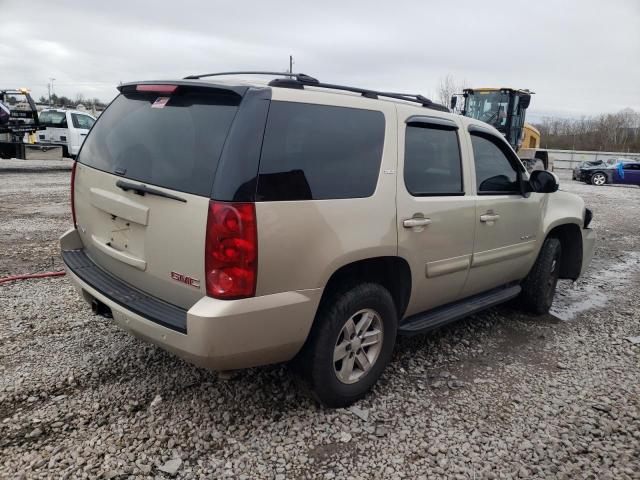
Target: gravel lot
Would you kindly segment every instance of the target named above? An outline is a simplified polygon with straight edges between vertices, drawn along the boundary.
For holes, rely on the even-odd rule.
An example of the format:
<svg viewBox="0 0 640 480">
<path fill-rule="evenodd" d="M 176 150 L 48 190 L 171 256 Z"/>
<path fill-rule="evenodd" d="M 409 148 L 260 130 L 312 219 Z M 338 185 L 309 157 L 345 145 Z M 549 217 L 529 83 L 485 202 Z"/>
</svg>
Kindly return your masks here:
<svg viewBox="0 0 640 480">
<path fill-rule="evenodd" d="M 626 338 L 640 334 L 640 188 L 611 186 L 598 188 L 564 180 L 562 188 L 582 195 L 594 212 L 599 238 L 596 256 L 587 276 L 575 284 L 561 282 L 552 314 L 539 319 L 518 312 L 511 304 L 471 317 L 430 335 L 399 340 L 393 362 L 371 395 L 349 410 L 324 410 L 307 398 L 286 366 L 272 366 L 239 372 L 231 380 L 192 366 L 155 347 L 144 344 L 91 313 L 65 277 L 0 285 L 0 478 L 131 478 L 317 478 L 334 479 L 405 478 L 560 478 L 623 479 L 640 478 L 640 347 Z M 70 224 L 68 201 L 69 171 L 28 171 L 0 170 L 0 276 L 61 268 L 56 240 Z"/>
</svg>

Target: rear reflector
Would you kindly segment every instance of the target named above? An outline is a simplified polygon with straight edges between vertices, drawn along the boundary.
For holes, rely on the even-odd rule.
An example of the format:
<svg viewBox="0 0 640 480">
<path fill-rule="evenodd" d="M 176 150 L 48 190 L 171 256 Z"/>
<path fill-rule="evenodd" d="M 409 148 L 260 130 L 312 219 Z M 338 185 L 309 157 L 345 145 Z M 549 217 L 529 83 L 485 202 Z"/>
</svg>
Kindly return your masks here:
<svg viewBox="0 0 640 480">
<path fill-rule="evenodd" d="M 136 86 L 136 90 L 142 92 L 150 92 L 166 94 L 170 94 L 175 92 L 178 87 L 177 85 L 155 84 L 141 84 Z"/>
<path fill-rule="evenodd" d="M 218 202 L 212 200 L 209 205 L 205 251 L 205 267 L 207 296 L 222 299 L 233 299 L 251 297 L 255 294 L 257 275 L 257 236 L 255 206 L 253 203 L 239 203 Z"/>
</svg>

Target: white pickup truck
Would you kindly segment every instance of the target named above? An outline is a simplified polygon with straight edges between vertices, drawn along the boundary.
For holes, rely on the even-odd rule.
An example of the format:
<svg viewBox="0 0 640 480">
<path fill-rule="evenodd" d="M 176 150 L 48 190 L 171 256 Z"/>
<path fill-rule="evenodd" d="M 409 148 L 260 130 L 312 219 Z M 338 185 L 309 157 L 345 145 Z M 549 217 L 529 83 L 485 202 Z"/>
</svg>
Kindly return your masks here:
<svg viewBox="0 0 640 480">
<path fill-rule="evenodd" d="M 40 125 L 47 128 L 38 132 L 37 142 L 42 143 L 60 145 L 63 147 L 63 156 L 68 157 L 75 158 L 79 151 L 86 136 L 96 120 L 93 116 L 84 111 L 59 109 L 47 109 L 39 113 Z"/>
</svg>

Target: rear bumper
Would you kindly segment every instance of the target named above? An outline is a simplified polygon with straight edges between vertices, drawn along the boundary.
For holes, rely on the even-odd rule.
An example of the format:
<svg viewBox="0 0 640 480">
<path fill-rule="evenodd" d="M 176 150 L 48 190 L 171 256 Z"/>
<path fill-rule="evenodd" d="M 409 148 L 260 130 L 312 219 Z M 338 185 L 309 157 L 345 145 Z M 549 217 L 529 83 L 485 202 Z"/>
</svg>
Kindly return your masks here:
<svg viewBox="0 0 640 480">
<path fill-rule="evenodd" d="M 582 276 L 592 260 L 595 248 L 596 236 L 595 231 L 589 228 L 585 228 L 581 229 L 582 235 L 583 255 L 580 276 Z"/>
<path fill-rule="evenodd" d="M 227 301 L 204 297 L 187 311 L 174 308 L 176 316 L 182 311 L 186 316 L 186 326 L 183 331 L 176 329 L 172 322 L 153 317 L 162 302 L 138 291 L 104 272 L 116 285 L 110 284 L 106 287 L 86 275 L 75 265 L 65 259 L 65 267 L 69 276 L 86 300 L 90 303 L 94 298 L 111 308 L 114 322 L 142 340 L 158 345 L 199 366 L 216 370 L 236 369 L 290 360 L 304 344 L 312 324 L 323 289 L 317 289 L 285 292 L 246 299 Z M 63 253 L 81 250 L 82 246 L 77 230 L 71 229 L 62 236 L 60 242 Z M 133 293 L 133 300 L 128 305 L 117 289 L 130 289 Z M 145 296 L 145 301 L 156 301 L 154 308 L 140 308 L 139 296 Z"/>
</svg>

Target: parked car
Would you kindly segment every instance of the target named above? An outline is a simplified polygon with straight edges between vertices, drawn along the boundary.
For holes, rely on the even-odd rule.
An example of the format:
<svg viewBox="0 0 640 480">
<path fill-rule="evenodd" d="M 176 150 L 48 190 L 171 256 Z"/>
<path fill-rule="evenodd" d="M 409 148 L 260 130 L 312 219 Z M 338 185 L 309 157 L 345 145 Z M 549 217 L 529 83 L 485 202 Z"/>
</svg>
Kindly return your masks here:
<svg viewBox="0 0 640 480">
<path fill-rule="evenodd" d="M 634 162 L 626 160 L 620 160 L 615 163 L 610 165 L 605 164 L 589 166 L 582 168 L 579 173 L 579 180 L 592 185 L 599 186 L 607 184 L 640 184 L 637 177 L 637 166 L 639 162 Z"/>
<path fill-rule="evenodd" d="M 140 338 L 161 346 L 196 364 L 221 371 L 292 360 L 322 404 L 334 407 L 349 405 L 366 394 L 389 364 L 397 335 L 419 334 L 515 297 L 522 308 L 539 315 L 549 311 L 558 278 L 577 279 L 592 260 L 596 235 L 589 227 L 591 214 L 580 197 L 558 190 L 557 176 L 545 170 L 529 174 L 500 132 L 482 122 L 453 114 L 424 98 L 325 84 L 302 74 L 265 83 L 190 77 L 184 80 L 129 83 L 119 86 L 120 94 L 98 119 L 73 166 L 71 193 L 74 226 L 59 241 L 68 274 L 93 309 Z"/>
<path fill-rule="evenodd" d="M 607 168 L 614 166 L 619 160 L 614 158 L 612 159 L 598 160 L 581 162 L 580 164 L 573 168 L 572 173 L 572 180 L 580 180 L 580 172 L 582 169 L 586 169 L 599 166 Z"/>
<path fill-rule="evenodd" d="M 60 109 L 47 109 L 39 113 L 40 124 L 47 128 L 38 132 L 38 143 L 54 144 L 63 146 L 63 156 L 68 157 L 75 158 L 90 129 L 91 129 L 96 119 L 91 115 L 84 111 Z"/>
</svg>

